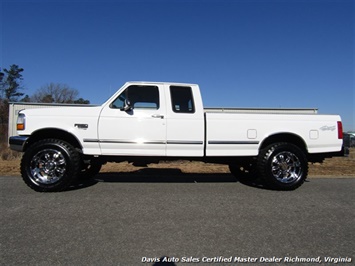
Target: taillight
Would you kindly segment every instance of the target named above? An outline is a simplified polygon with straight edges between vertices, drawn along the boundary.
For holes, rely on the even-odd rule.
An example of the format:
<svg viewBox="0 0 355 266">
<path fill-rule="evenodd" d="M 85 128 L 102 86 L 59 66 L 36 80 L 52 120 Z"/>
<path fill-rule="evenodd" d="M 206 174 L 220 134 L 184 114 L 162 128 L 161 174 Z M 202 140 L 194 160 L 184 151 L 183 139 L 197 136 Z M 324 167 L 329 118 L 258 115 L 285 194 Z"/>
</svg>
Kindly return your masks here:
<svg viewBox="0 0 355 266">
<path fill-rule="evenodd" d="M 343 139 L 343 129 L 342 122 L 340 121 L 337 122 L 338 134 L 338 139 Z"/>
</svg>

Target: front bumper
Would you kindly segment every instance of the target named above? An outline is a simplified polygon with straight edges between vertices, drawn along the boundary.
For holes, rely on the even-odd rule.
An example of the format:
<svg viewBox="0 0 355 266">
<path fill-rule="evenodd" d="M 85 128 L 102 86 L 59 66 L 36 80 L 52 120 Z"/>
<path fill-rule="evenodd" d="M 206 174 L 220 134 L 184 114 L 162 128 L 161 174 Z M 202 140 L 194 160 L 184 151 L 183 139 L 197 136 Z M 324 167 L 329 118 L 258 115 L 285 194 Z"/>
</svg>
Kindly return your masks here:
<svg viewBox="0 0 355 266">
<path fill-rule="evenodd" d="M 29 137 L 27 136 L 13 136 L 9 138 L 9 141 L 10 149 L 16 151 L 23 152 L 25 147 L 25 145 Z"/>
</svg>

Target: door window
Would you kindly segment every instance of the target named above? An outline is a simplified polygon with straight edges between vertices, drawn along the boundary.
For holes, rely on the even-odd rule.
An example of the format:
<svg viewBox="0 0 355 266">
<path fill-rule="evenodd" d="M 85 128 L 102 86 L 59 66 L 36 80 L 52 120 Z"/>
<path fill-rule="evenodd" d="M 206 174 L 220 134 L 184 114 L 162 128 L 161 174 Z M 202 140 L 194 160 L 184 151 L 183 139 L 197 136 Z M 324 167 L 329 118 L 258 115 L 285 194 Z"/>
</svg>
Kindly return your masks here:
<svg viewBox="0 0 355 266">
<path fill-rule="evenodd" d="M 125 100 L 128 100 L 134 109 L 152 109 L 156 110 L 159 109 L 160 102 L 159 101 L 159 90 L 157 86 L 136 85 L 132 85 L 127 88 L 111 103 L 110 108 L 116 109 L 120 109 L 124 107 Z"/>
</svg>

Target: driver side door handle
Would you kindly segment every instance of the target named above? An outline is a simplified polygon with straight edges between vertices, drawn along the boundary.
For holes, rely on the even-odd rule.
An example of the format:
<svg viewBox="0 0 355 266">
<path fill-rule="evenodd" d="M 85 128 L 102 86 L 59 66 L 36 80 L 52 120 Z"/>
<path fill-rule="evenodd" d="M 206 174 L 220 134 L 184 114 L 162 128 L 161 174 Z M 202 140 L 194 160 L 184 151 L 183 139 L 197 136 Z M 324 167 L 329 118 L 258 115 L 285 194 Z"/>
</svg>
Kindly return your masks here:
<svg viewBox="0 0 355 266">
<path fill-rule="evenodd" d="M 158 114 L 153 114 L 152 117 L 154 118 L 158 118 L 163 119 L 164 117 L 164 115 Z"/>
</svg>

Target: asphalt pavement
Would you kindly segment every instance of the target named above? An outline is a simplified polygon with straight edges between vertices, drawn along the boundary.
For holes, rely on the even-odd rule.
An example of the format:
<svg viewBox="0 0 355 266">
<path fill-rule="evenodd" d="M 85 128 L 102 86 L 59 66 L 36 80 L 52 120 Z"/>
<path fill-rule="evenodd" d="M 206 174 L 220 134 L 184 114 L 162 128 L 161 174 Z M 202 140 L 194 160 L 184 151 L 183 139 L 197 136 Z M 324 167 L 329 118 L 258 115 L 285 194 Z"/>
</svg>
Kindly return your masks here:
<svg viewBox="0 0 355 266">
<path fill-rule="evenodd" d="M 327 178 L 312 178 L 297 190 L 285 192 L 269 190 L 259 186 L 241 184 L 228 174 L 181 174 L 176 170 L 169 170 L 162 172 L 147 169 L 144 173 L 99 174 L 95 180 L 76 184 L 68 191 L 57 193 L 36 193 L 26 186 L 20 177 L 0 177 L 0 265 L 155 265 L 273 265 L 303 265 L 330 265 L 341 259 L 344 264 L 355 264 L 355 179 Z"/>
</svg>

